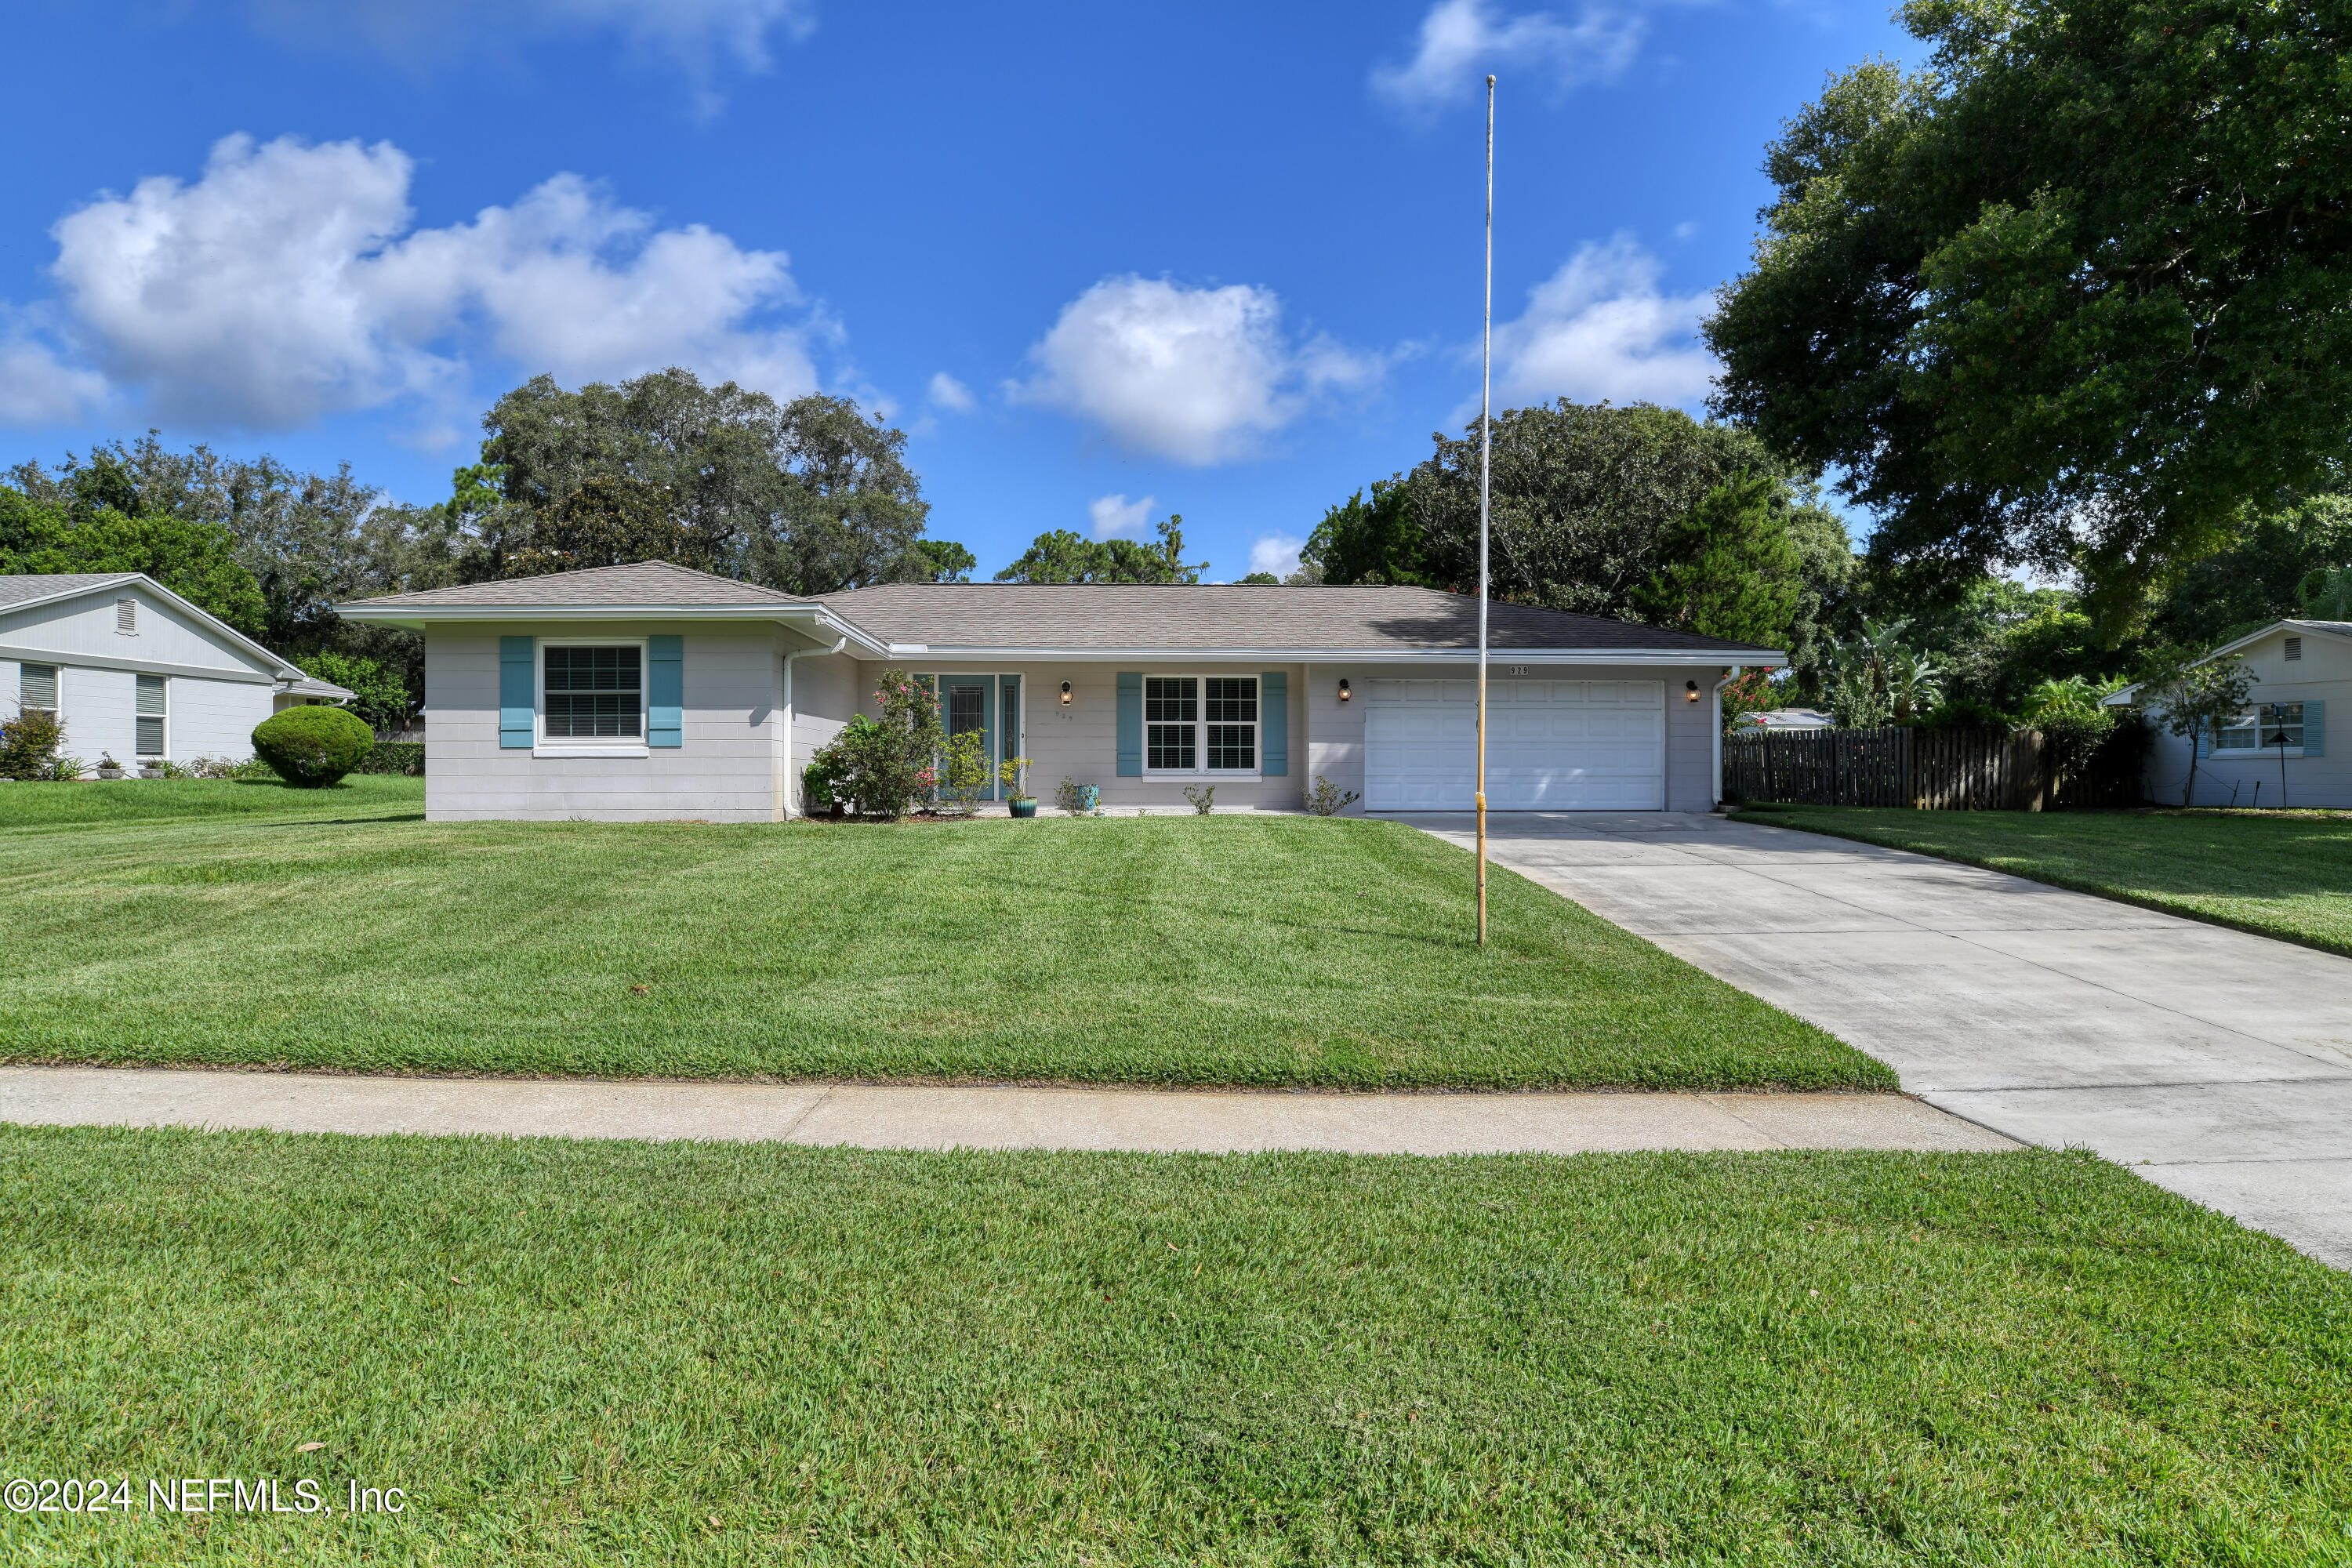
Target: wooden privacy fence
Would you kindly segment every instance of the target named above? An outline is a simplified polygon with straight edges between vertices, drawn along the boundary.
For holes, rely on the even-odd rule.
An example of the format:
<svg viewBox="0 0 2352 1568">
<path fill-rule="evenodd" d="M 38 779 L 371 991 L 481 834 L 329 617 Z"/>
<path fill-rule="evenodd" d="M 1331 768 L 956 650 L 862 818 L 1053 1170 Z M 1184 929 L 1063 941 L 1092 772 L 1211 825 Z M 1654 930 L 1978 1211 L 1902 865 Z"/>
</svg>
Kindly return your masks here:
<svg viewBox="0 0 2352 1568">
<path fill-rule="evenodd" d="M 2122 725 L 2083 765 L 2056 779 L 2042 735 L 2034 730 L 1883 728 L 1879 729 L 1765 731 L 1726 739 L 1723 789 L 1727 798 L 1749 802 L 1969 810 L 2076 808 L 2137 805 L 2140 795 L 2140 762 L 2146 736 L 2137 725 Z"/>
</svg>

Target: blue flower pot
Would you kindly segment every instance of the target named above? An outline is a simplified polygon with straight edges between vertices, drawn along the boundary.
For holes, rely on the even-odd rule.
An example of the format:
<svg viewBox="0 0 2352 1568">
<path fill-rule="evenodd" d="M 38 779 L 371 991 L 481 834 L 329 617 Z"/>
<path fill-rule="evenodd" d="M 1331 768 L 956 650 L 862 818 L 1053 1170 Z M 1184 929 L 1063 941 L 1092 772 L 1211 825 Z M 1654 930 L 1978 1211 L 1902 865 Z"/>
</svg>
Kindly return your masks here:
<svg viewBox="0 0 2352 1568">
<path fill-rule="evenodd" d="M 1034 818 L 1037 813 L 1037 803 L 1034 799 L 1011 800 L 1010 808 L 1012 816 L 1018 818 Z"/>
<path fill-rule="evenodd" d="M 1100 803 L 1099 785 L 1087 784 L 1079 787 L 1078 799 L 1081 811 L 1087 813 L 1098 811 Z"/>
</svg>

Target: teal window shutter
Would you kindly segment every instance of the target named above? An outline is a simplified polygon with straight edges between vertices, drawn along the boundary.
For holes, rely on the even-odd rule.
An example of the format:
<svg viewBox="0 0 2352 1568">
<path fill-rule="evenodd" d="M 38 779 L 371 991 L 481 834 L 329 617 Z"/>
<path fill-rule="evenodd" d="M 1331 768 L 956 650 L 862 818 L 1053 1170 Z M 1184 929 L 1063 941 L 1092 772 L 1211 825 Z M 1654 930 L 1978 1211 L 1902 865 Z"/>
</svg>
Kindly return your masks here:
<svg viewBox="0 0 2352 1568">
<path fill-rule="evenodd" d="M 1143 771 L 1143 675 L 1139 672 L 1118 672 L 1117 677 L 1117 775 L 1123 777 L 1139 777 Z"/>
<path fill-rule="evenodd" d="M 648 637 L 647 744 L 655 748 L 677 748 L 682 746 L 683 694 L 682 668 L 682 636 L 664 635 Z"/>
<path fill-rule="evenodd" d="M 1287 776 L 1287 690 L 1286 671 L 1268 671 L 1260 675 L 1260 741 L 1261 773 L 1265 776 Z"/>
<path fill-rule="evenodd" d="M 499 742 L 501 749 L 530 749 L 534 742 L 534 640 L 531 637 L 500 637 L 499 692 L 500 705 Z"/>
<path fill-rule="evenodd" d="M 2306 757 L 2324 757 L 2324 701 L 2306 700 L 2303 703 L 2304 723 L 2303 755 Z"/>
<path fill-rule="evenodd" d="M 2210 725 L 2200 726 L 2196 733 L 2195 753 L 2198 758 L 2206 758 L 2211 756 L 2213 750 L 2213 731 Z"/>
</svg>

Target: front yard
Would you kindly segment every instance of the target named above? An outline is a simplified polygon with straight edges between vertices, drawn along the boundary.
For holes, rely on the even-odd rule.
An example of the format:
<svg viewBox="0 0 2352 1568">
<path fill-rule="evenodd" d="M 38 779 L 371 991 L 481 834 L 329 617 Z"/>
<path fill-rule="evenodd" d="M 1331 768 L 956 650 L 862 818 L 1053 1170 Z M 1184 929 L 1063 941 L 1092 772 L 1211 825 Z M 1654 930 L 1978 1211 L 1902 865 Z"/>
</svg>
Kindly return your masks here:
<svg viewBox="0 0 2352 1568">
<path fill-rule="evenodd" d="M 866 1563 L 2343 1563 L 2352 1558 L 2352 1280 L 2084 1155 L 1655 1155 L 1464 1159 L 879 1153 L 776 1148 L 0 1129 L 0 1373 L 9 1476 L 281 1478 L 316 1478 L 335 1515 L 0 1515 L 0 1555 L 47 1562 Z M 352 1480 L 408 1494 L 399 1517 L 340 1512 Z"/>
<path fill-rule="evenodd" d="M 0 1060 L 274 1064 L 361 1070 L 674 1076 L 885 1078 L 1356 1087 L 1895 1087 L 1889 1068 L 1507 871 L 1493 876 L 1495 943 L 1482 953 L 1470 940 L 1472 861 L 1460 851 L 1394 823 L 1263 816 L 1011 821 L 898 826 L 423 823 L 419 780 L 371 779 L 346 792 L 245 784 L 12 785 L 0 795 Z"/>
<path fill-rule="evenodd" d="M 2048 813 L 1927 811 L 1759 805 L 1738 814 L 1745 820 L 1819 832 L 1936 856 L 2223 924 L 2352 956 L 2352 815 L 2158 810 Z"/>
</svg>

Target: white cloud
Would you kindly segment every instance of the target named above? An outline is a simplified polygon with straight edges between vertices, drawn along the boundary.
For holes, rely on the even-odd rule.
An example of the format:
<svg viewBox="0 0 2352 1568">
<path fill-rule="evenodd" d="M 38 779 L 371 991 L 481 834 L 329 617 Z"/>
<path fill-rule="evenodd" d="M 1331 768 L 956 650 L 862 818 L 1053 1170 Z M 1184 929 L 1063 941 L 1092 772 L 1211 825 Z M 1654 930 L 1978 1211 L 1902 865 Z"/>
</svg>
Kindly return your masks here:
<svg viewBox="0 0 2352 1568">
<path fill-rule="evenodd" d="M 1257 287 L 1189 288 L 1166 280 L 1127 276 L 1102 279 L 1065 308 L 1054 326 L 1030 351 L 1038 374 L 1027 383 L 1008 384 L 1008 396 L 1064 410 L 1098 425 L 1124 447 L 1191 464 L 1208 464 L 1249 455 L 1331 391 L 1367 385 L 1381 374 L 1379 359 L 1352 353 L 1324 336 L 1296 345 L 1280 327 L 1281 304 L 1273 291 Z"/>
<path fill-rule="evenodd" d="M 930 379 L 928 391 L 929 400 L 935 405 L 951 412 L 961 413 L 971 411 L 976 404 L 973 395 L 966 385 L 944 372 L 938 372 Z"/>
<path fill-rule="evenodd" d="M 34 427 L 79 422 L 105 401 L 109 390 L 104 377 L 94 371 L 65 363 L 51 346 L 35 334 L 35 322 L 29 319 L 9 319 L 14 314 L 0 307 L 0 427 Z"/>
<path fill-rule="evenodd" d="M 1706 396 L 1719 366 L 1696 338 L 1696 328 L 1713 304 L 1709 292 L 1673 296 L 1660 291 L 1661 263 L 1622 233 L 1604 245 L 1587 243 L 1552 277 L 1530 290 L 1525 314 L 1495 329 L 1497 406 L 1511 406 L 1563 396 L 1578 401 L 1652 402 L 1689 405 Z"/>
<path fill-rule="evenodd" d="M 1250 571 L 1270 573 L 1278 577 L 1286 577 L 1297 571 L 1300 565 L 1299 553 L 1306 542 L 1303 538 L 1276 533 L 1259 537 L 1251 546 Z"/>
<path fill-rule="evenodd" d="M 1490 0 L 1440 0 L 1423 19 L 1412 58 L 1402 65 L 1376 67 L 1370 78 L 1374 92 L 1400 110 L 1420 115 L 1479 96 L 1486 74 L 1523 68 L 1538 75 L 1548 97 L 1555 99 L 1581 85 L 1613 79 L 1630 67 L 1648 30 L 1648 19 L 1635 5 L 1587 0 L 1572 19 L 1563 12 L 1540 12 L 1499 18 Z"/>
<path fill-rule="evenodd" d="M 801 302 L 783 253 L 747 249 L 700 225 L 656 230 L 649 215 L 619 205 L 578 176 L 559 174 L 509 206 L 484 208 L 472 221 L 411 232 L 411 159 L 390 143 L 269 142 L 232 135 L 218 142 L 194 184 L 159 175 L 68 215 L 52 228 L 68 332 L 114 383 L 144 390 L 159 416 L 200 425 L 280 428 L 412 396 L 444 402 L 468 395 L 475 363 L 461 343 L 480 343 L 509 368 L 579 383 L 679 364 L 788 397 L 816 387 L 806 340 L 824 324 L 762 325 L 761 317 Z"/>
<path fill-rule="evenodd" d="M 1094 537 L 1098 540 L 1118 537 L 1139 537 L 1145 531 L 1155 498 L 1148 495 L 1130 503 L 1123 493 L 1097 498 L 1088 507 Z"/>
</svg>

